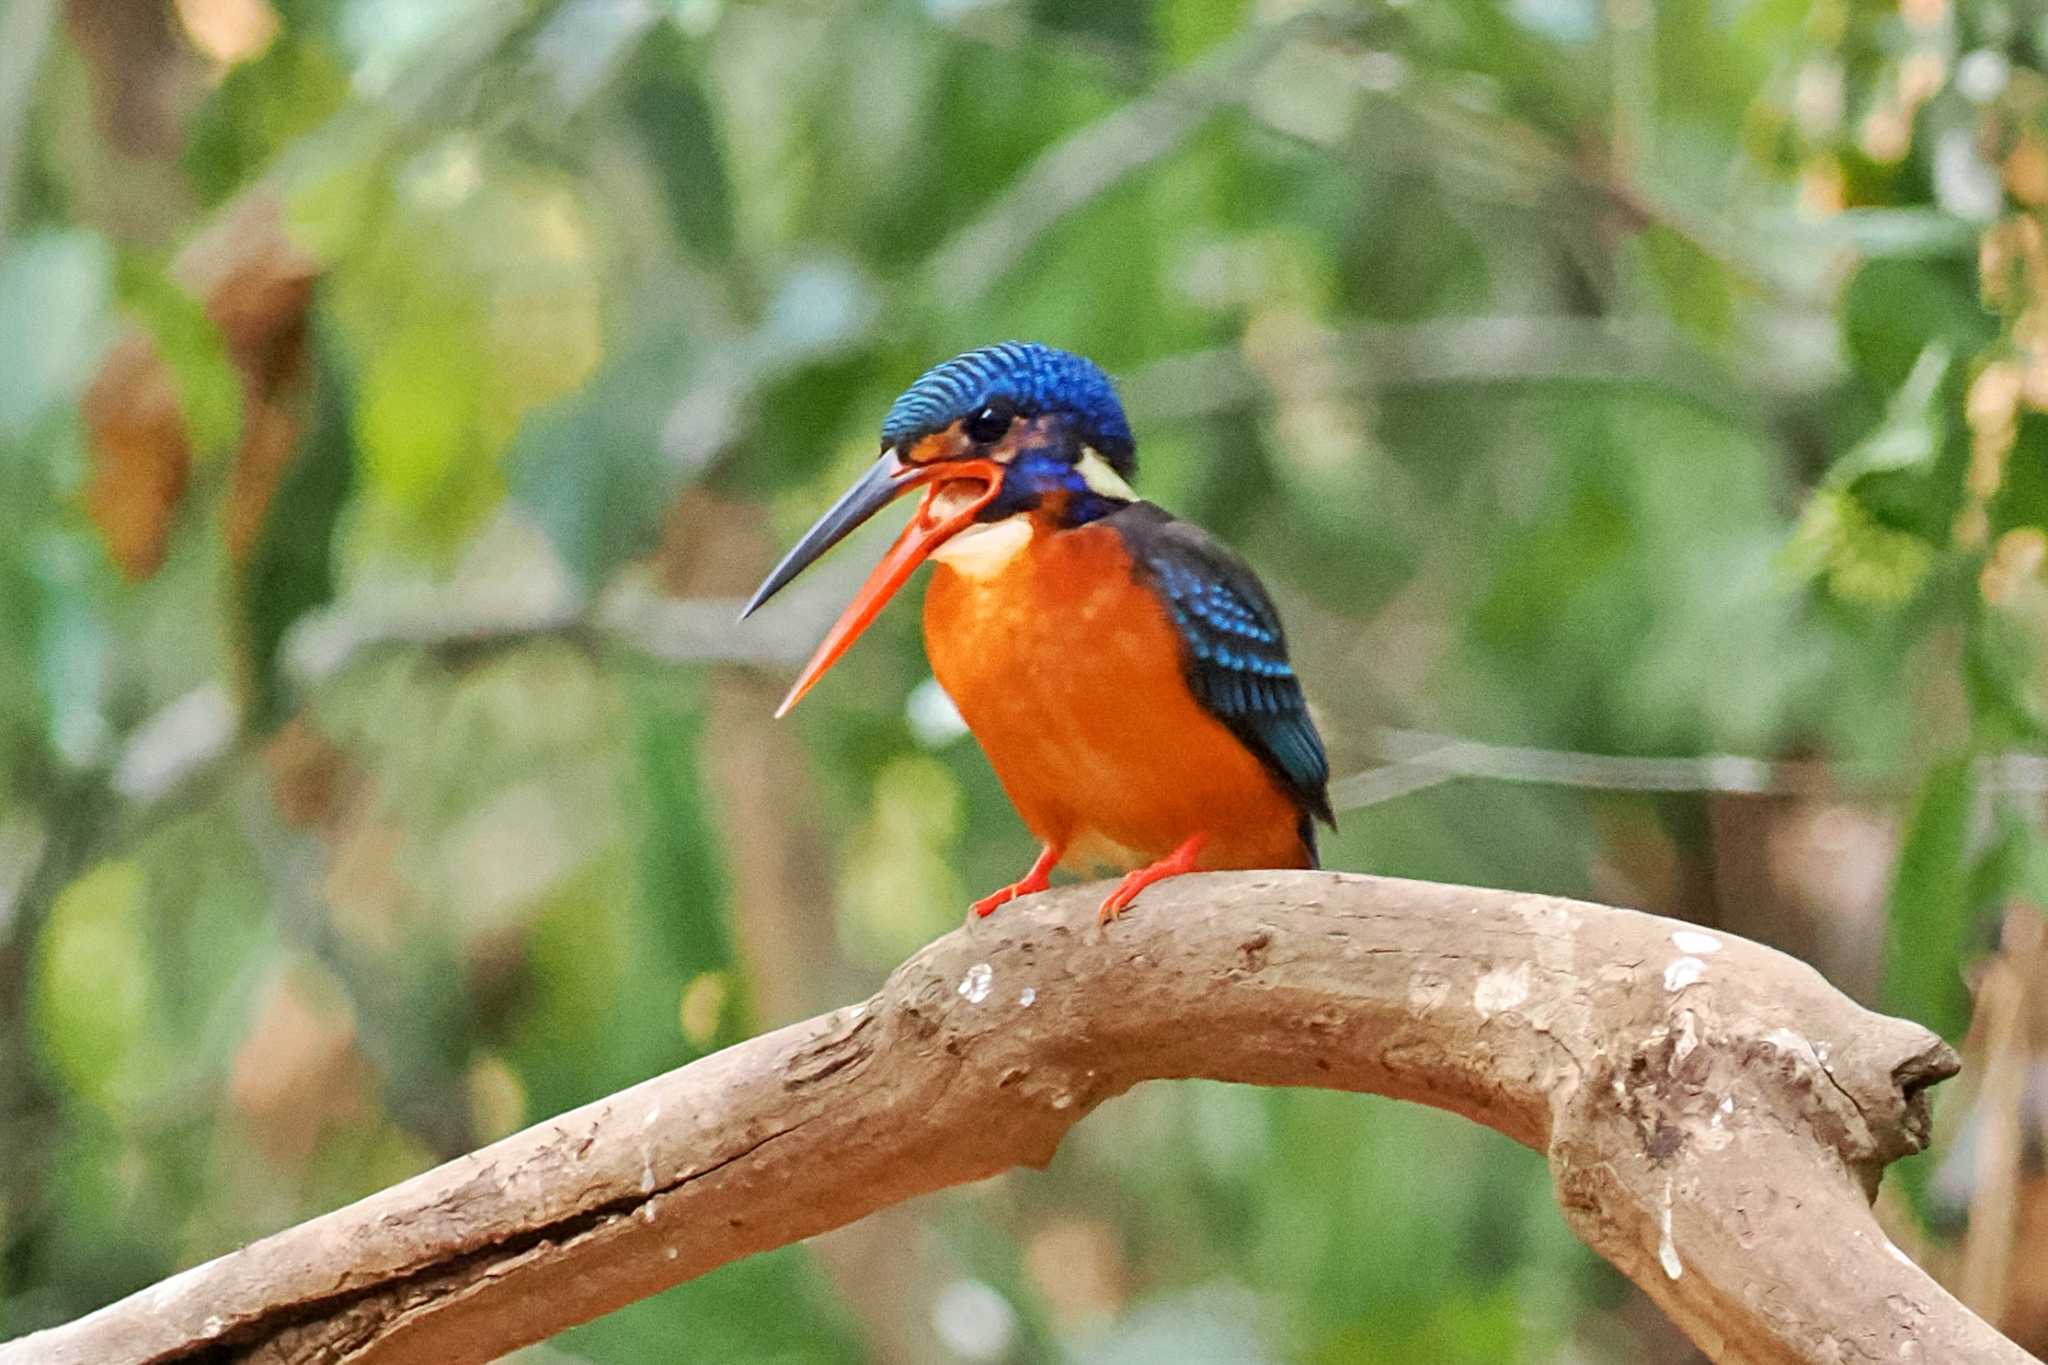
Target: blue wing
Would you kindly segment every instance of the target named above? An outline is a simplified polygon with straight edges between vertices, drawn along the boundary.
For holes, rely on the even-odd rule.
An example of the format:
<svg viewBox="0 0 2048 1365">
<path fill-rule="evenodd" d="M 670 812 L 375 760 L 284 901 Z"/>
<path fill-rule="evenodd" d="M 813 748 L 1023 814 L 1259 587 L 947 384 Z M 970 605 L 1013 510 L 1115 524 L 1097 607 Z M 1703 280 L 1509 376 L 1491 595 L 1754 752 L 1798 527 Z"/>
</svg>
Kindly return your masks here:
<svg viewBox="0 0 2048 1365">
<path fill-rule="evenodd" d="M 1189 685 L 1204 708 L 1221 720 L 1279 779 L 1305 814 L 1335 826 L 1327 795 L 1328 767 L 1325 751 L 1288 658 L 1280 617 L 1250 568 L 1228 548 L 1194 525 L 1176 520 L 1150 504 L 1136 503 L 1112 517 L 1140 568 L 1155 583 L 1185 644 L 1184 666 Z M 1304 839 L 1314 848 L 1308 821 L 1303 819 Z"/>
</svg>

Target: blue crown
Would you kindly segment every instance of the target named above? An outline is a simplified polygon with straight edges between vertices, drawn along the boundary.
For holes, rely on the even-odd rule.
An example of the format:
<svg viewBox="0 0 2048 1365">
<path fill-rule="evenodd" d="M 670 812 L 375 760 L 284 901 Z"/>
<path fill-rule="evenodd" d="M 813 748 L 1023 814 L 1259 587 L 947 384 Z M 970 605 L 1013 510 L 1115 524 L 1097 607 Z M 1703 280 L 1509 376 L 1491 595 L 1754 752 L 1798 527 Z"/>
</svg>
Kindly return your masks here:
<svg viewBox="0 0 2048 1365">
<path fill-rule="evenodd" d="M 1080 437 L 1127 477 L 1135 466 L 1134 441 L 1112 383 L 1099 367 L 1082 356 L 1036 343 L 1008 341 L 967 352 L 928 370 L 891 406 L 882 426 L 882 441 L 889 445 L 900 445 L 943 428 L 997 399 L 1006 400 L 1026 417 L 1061 411 L 1077 420 Z"/>
</svg>

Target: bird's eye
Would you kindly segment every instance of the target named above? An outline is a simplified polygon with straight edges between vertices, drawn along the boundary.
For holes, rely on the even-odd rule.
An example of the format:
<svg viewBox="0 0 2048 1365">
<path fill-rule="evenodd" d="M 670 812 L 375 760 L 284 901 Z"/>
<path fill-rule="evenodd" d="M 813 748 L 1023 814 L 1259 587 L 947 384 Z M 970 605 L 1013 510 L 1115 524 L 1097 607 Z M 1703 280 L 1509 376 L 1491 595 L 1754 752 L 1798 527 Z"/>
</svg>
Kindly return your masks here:
<svg viewBox="0 0 2048 1365">
<path fill-rule="evenodd" d="M 1016 415 L 1008 406 L 1001 404 L 990 404 L 983 407 L 964 420 L 963 430 L 969 439 L 979 444 L 991 444 L 1001 439 L 1008 431 Z"/>
</svg>

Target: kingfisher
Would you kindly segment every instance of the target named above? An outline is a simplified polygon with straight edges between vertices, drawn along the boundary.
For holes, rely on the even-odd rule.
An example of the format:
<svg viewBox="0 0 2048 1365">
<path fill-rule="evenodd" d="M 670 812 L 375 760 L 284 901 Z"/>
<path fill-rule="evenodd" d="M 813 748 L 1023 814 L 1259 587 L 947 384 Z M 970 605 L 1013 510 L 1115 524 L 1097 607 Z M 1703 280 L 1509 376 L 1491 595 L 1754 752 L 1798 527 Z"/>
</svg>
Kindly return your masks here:
<svg viewBox="0 0 2048 1365">
<path fill-rule="evenodd" d="M 842 655 L 923 562 L 934 563 L 923 619 L 927 659 L 1042 851 L 1023 877 L 972 904 L 974 916 L 1048 887 L 1052 870 L 1124 872 L 1098 910 L 1101 922 L 1114 921 L 1150 884 L 1197 870 L 1316 867 L 1315 821 L 1333 826 L 1325 751 L 1290 662 L 1280 617 L 1253 571 L 1221 541 L 1135 494 L 1136 442 L 1111 380 L 1089 359 L 1041 344 L 1011 341 L 966 352 L 927 371 L 895 401 L 882 423 L 880 456 L 772 569 L 741 614 L 743 619 L 889 502 L 923 489 L 915 513 L 825 636 L 775 713 L 785 716 Z"/>
</svg>

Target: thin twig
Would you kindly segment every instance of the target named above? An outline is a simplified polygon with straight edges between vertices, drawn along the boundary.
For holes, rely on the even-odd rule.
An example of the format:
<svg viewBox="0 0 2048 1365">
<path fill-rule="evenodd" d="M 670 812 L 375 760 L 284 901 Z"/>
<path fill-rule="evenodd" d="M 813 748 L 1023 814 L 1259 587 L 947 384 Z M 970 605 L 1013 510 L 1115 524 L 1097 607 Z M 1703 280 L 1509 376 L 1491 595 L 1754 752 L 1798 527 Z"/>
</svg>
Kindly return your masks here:
<svg viewBox="0 0 2048 1365">
<path fill-rule="evenodd" d="M 1358 26 L 1358 18 L 1311 9 L 1272 23 L 1249 28 L 1047 150 L 1013 180 L 979 217 L 954 233 L 928 259 L 922 272 L 928 293 L 961 308 L 977 303 L 1047 231 L 1139 170 L 1170 155 L 1213 115 L 1241 104 L 1252 90 L 1255 73 L 1292 39 L 1318 29 Z"/>
<path fill-rule="evenodd" d="M 1495 384 L 1586 383 L 1657 384 L 1729 415 L 1753 422 L 1757 392 L 1788 399 L 1815 392 L 1836 378 L 1831 359 L 1814 366 L 1779 365 L 1742 376 L 1741 387 L 1714 378 L 1719 363 L 1706 358 L 1664 319 L 1652 317 L 1606 319 L 1560 315 L 1488 315 L 1400 324 L 1364 323 L 1304 336 L 1293 353 L 1266 357 L 1255 367 L 1238 346 L 1226 346 L 1163 357 L 1121 378 L 1119 387 L 1134 413 L 1183 420 L 1266 401 L 1271 393 L 1260 372 L 1280 368 L 1307 377 L 1301 386 L 1310 392 L 1369 392 L 1381 388 Z"/>
<path fill-rule="evenodd" d="M 1374 747 L 1389 764 L 1340 779 L 1331 786 L 1332 801 L 1339 810 L 1358 809 L 1461 778 L 1468 778 L 1617 792 L 1702 793 L 1767 795 L 1896 794 L 1896 780 L 1879 768 L 1837 767 L 1818 760 L 1771 760 L 1728 754 L 1664 757 L 1616 755 L 1491 743 L 1422 731 L 1388 728 L 1374 732 Z M 2014 751 L 1976 759 L 1979 789 L 1991 792 L 2026 794 L 2048 792 L 2048 755 Z"/>
<path fill-rule="evenodd" d="M 622 583 L 606 594 L 596 608 L 567 607 L 520 618 L 493 616 L 457 606 L 369 616 L 342 608 L 314 615 L 295 631 L 287 649 L 290 671 L 302 687 L 330 679 L 364 650 L 389 644 L 422 649 L 493 647 L 544 637 L 588 638 L 668 664 L 750 664 L 770 668 L 789 667 L 804 657 L 835 611 L 859 565 L 857 559 L 831 563 L 765 621 L 735 628 L 736 601 L 720 598 L 677 599 Z M 1819 759 L 1777 760 L 1725 753 L 1672 756 L 1617 755 L 1488 742 L 1450 734 L 1391 727 L 1372 732 L 1371 747 L 1386 765 L 1342 777 L 1330 789 L 1338 810 L 1362 809 L 1458 779 L 1476 779 L 1616 792 L 1766 795 L 1898 794 L 1898 778 L 1884 769 L 1831 764 Z M 1979 787 L 1989 793 L 2048 794 L 2048 755 L 2014 751 L 1977 759 Z"/>
</svg>

